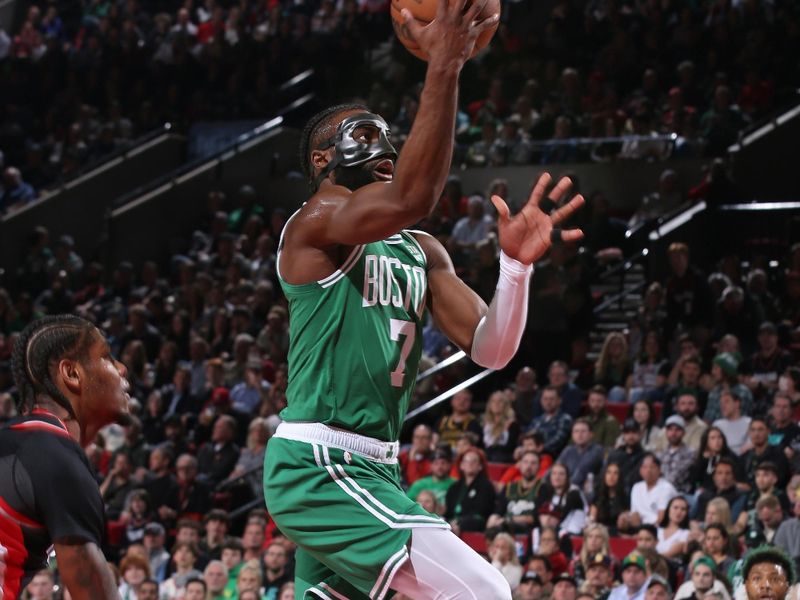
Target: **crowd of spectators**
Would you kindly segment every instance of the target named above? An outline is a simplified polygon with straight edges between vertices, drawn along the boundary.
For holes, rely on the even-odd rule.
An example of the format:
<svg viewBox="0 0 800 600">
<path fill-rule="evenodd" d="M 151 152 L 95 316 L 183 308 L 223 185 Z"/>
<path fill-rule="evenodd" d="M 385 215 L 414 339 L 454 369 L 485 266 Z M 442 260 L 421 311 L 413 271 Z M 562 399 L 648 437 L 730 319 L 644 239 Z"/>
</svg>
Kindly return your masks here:
<svg viewBox="0 0 800 600">
<path fill-rule="evenodd" d="M 36 192 L 69 179 L 83 167 L 168 122 L 180 133 L 199 121 L 271 118 L 286 100 L 280 97 L 280 86 L 294 76 L 312 67 L 316 70 L 317 92 L 323 95 L 332 90 L 356 92 L 355 80 L 363 76 L 367 49 L 389 36 L 388 2 L 308 2 L 246 1 L 236 3 L 208 1 L 80 0 L 73 2 L 48 2 L 31 6 L 17 32 L 0 32 L 0 64 L 4 83 L 0 106 L 0 165 L 17 169 Z M 31 195 L 19 196 L 0 193 L 0 213 L 29 201 Z M 7 180 L 0 188 L 13 188 Z"/>
<path fill-rule="evenodd" d="M 314 90 L 322 104 L 357 96 L 388 118 L 401 146 L 418 109 L 423 64 L 394 42 L 386 0 L 299 1 L 249 0 L 233 3 L 215 1 L 81 0 L 32 4 L 17 31 L 0 33 L 0 62 L 4 83 L 0 107 L 0 167 L 6 168 L 0 199 L 0 212 L 25 204 L 40 190 L 71 178 L 81 167 L 169 121 L 181 132 L 200 120 L 270 118 L 281 105 L 280 84 L 308 68 L 315 69 Z M 503 3 L 503 20 L 489 50 L 467 65 L 462 77 L 455 163 L 474 166 L 630 159 L 660 160 L 669 156 L 720 156 L 748 123 L 759 120 L 786 102 L 799 75 L 795 57 L 800 51 L 798 14 L 791 4 L 724 0 L 688 6 L 673 1 L 627 3 L 586 2 L 574 5 L 558 0 L 540 15 L 534 2 Z M 392 40 L 394 51 L 386 55 L 375 50 Z M 591 138 L 611 138 L 602 144 Z"/>
<path fill-rule="evenodd" d="M 443 515 L 457 532 L 485 551 L 522 598 L 644 598 L 651 585 L 664 590 L 666 598 L 731 598 L 741 585 L 743 559 L 751 549 L 764 544 L 778 546 L 800 565 L 800 547 L 794 539 L 800 520 L 800 246 L 792 246 L 776 270 L 759 256 L 747 264 L 726 256 L 708 272 L 691 263 L 688 245 L 674 242 L 667 250 L 668 276 L 649 285 L 643 303 L 625 330 L 609 332 L 595 361 L 571 361 L 567 354 L 551 362 L 541 383 L 531 361 L 482 402 L 465 389 L 452 396 L 450 414 L 416 424 L 410 448 L 400 455 L 409 495 Z M 533 338 L 549 345 L 552 337 Z"/>
<path fill-rule="evenodd" d="M 586 231 L 585 246 L 559 245 L 535 269 L 527 331 L 505 384 L 485 395 L 466 389 L 453 396 L 448 414 L 429 414 L 416 422 L 400 461 L 409 496 L 445 518 L 502 571 L 520 599 L 642 598 L 658 587 L 669 598 L 728 597 L 740 580 L 743 551 L 762 543 L 776 544 L 800 564 L 800 458 L 798 334 L 800 323 L 800 246 L 794 246 L 774 267 L 765 259 L 727 256 L 714 265 L 692 265 L 688 245 L 674 244 L 664 258 L 669 276 L 649 283 L 641 308 L 624 330 L 609 332 L 597 357 L 590 357 L 591 284 L 599 252 L 618 243 L 627 225 L 609 215 L 608 202 L 598 190 L 576 222 Z M 75 251 L 73 240 L 36 228 L 9 291 L 0 287 L 0 417 L 14 415 L 14 387 L 8 362 L 18 331 L 40 315 L 74 311 L 99 324 L 129 372 L 135 418 L 129 427 L 109 426 L 87 449 L 110 517 L 107 555 L 118 570 L 123 599 L 292 598 L 293 545 L 273 527 L 263 505 L 260 463 L 286 401 L 288 315 L 275 272 L 275 251 L 286 213 L 268 209 L 246 185 L 234 199 L 213 191 L 192 245 L 165 265 L 120 263 L 110 272 Z M 312 65 L 318 72 L 318 92 L 326 102 L 352 93 L 389 118 L 400 146 L 417 112 L 420 64 L 397 48 L 377 78 L 367 77 L 369 51 L 390 36 L 385 2 L 165 2 L 88 0 L 32 7 L 18 33 L 0 34 L 2 187 L 0 211 L 29 202 L 41 190 L 166 120 L 184 128 L 201 119 L 263 117 L 278 108 L 277 84 Z M 504 20 L 488 52 L 464 70 L 455 161 L 474 166 L 721 154 L 744 124 L 770 114 L 797 73 L 799 18 L 786 4 L 719 1 L 708 5 L 586 3 L 583 11 L 557 1 L 538 30 L 527 30 L 532 2 L 504 3 Z M 459 274 L 488 302 L 495 289 L 498 247 L 489 194 L 509 195 L 504 180 L 470 195 L 451 177 L 435 213 L 419 226 L 445 241 Z M 631 225 L 680 202 L 674 174 L 667 170 Z M 469 367 L 460 361 L 418 386 L 417 402 L 464 380 Z M 424 329 L 424 365 L 434 364 L 456 351 L 431 322 Z M 717 162 L 708 179 L 689 194 L 728 194 Z M 54 572 L 42 571 L 28 589 L 36 599 L 52 597 Z M 574 141 L 574 137 L 641 136 L 597 145 Z M 660 133 L 678 134 L 667 146 Z"/>
<path fill-rule="evenodd" d="M 609 332 L 596 358 L 589 360 L 585 337 L 593 324 L 577 311 L 561 317 L 567 328 L 557 334 L 543 331 L 536 318 L 576 294 L 591 310 L 592 253 L 560 244 L 535 268 L 530 323 L 516 365 L 501 374 L 508 382 L 483 397 L 468 388 L 454 395 L 446 415 L 432 411 L 417 421 L 399 461 L 409 495 L 431 511 L 440 513 L 506 575 L 520 598 L 567 598 L 581 590 L 600 598 L 618 579 L 633 594 L 645 586 L 716 585 L 723 597 L 737 580 L 742 550 L 762 542 L 776 543 L 800 561 L 800 548 L 791 534 L 800 524 L 800 456 L 798 338 L 800 322 L 800 245 L 794 245 L 776 269 L 758 256 L 748 263 L 726 256 L 708 272 L 692 263 L 688 245 L 675 243 L 666 254 L 667 278 L 649 283 L 642 305 L 624 330 Z M 87 449 L 110 517 L 108 555 L 119 568 L 121 589 L 127 598 L 146 596 L 153 580 L 162 598 L 191 598 L 192 586 L 207 588 L 209 598 L 248 597 L 249 586 L 271 600 L 290 587 L 293 547 L 272 525 L 262 504 L 261 461 L 286 401 L 288 314 L 275 272 L 276 241 L 288 215 L 281 209 L 269 210 L 246 185 L 234 199 L 212 191 L 192 245 L 165 265 L 120 263 L 106 276 L 101 265 L 81 259 L 67 235 L 51 242 L 47 230 L 37 227 L 14 282 L 14 295 L 0 287 L 0 415 L 14 415 L 14 389 L 8 362 L 18 331 L 39 315 L 66 312 L 82 314 L 102 327 L 115 354 L 125 363 L 132 388 L 134 423 L 105 429 Z M 421 225 L 445 241 L 461 274 L 488 300 L 496 277 L 497 252 L 494 222 L 482 199 L 445 194 L 438 212 Z M 461 360 L 418 386 L 416 403 L 463 381 L 471 367 Z M 424 329 L 424 365 L 431 365 L 456 351 L 430 321 Z M 708 565 L 714 576 L 694 579 Z"/>
</svg>

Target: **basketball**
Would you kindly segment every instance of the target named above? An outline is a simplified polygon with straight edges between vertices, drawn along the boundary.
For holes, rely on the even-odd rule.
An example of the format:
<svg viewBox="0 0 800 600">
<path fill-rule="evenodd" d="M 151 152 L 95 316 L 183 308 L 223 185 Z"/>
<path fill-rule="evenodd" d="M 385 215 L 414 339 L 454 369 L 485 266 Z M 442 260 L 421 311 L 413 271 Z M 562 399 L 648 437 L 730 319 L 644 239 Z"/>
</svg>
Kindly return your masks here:
<svg viewBox="0 0 800 600">
<path fill-rule="evenodd" d="M 422 60 L 427 61 L 428 56 L 410 36 L 401 13 L 403 8 L 407 8 L 417 20 L 425 24 L 429 23 L 435 16 L 439 0 L 391 0 L 391 19 L 396 34 L 401 43 L 414 55 Z M 483 32 L 477 39 L 471 57 L 473 57 L 490 42 L 497 29 L 499 21 L 491 28 Z M 500 14 L 500 0 L 490 0 L 479 15 L 479 19 L 485 19 L 496 13 Z M 467 0 L 467 7 L 471 4 L 471 0 Z"/>
</svg>

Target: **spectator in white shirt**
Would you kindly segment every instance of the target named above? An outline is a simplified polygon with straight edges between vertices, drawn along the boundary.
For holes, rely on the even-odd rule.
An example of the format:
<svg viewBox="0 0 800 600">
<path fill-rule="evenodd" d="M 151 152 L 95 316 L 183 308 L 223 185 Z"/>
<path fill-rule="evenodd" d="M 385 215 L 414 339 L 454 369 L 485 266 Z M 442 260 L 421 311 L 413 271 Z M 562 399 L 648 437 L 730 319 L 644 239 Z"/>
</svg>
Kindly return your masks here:
<svg viewBox="0 0 800 600">
<path fill-rule="evenodd" d="M 636 528 L 643 524 L 649 524 L 653 525 L 659 523 L 663 518 L 667 505 L 672 498 L 678 494 L 674 486 L 661 476 L 660 460 L 652 453 L 646 453 L 642 460 L 639 473 L 643 480 L 634 485 L 631 492 L 631 510 L 627 513 L 623 513 L 621 518 L 628 528 Z"/>
</svg>

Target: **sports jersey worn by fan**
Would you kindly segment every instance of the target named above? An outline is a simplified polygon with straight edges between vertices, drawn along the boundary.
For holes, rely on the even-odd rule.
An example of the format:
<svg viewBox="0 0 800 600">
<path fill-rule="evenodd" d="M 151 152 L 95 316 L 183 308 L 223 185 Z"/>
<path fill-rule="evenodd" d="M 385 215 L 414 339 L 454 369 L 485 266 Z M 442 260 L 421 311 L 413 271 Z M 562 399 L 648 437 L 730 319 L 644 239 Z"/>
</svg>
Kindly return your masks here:
<svg viewBox="0 0 800 600">
<path fill-rule="evenodd" d="M 396 443 L 415 383 L 421 351 L 422 322 L 427 286 L 425 254 L 411 232 L 403 231 L 384 240 L 354 247 L 339 269 L 321 281 L 295 286 L 280 279 L 290 309 L 290 332 L 288 404 L 281 415 L 284 422 L 270 441 L 265 459 L 264 480 L 266 506 L 279 528 L 299 546 L 296 555 L 296 598 L 391 598 L 390 581 L 408 557 L 407 544 L 413 527 L 449 528 L 448 524 L 407 497 L 401 487 Z"/>
<path fill-rule="evenodd" d="M 104 528 L 104 510 L 99 490 L 84 452 L 69 434 L 62 421 L 47 411 L 34 410 L 31 415 L 12 419 L 0 429 L 0 564 L 0 598 L 15 599 L 37 572 L 45 567 L 49 549 L 53 543 L 93 542 L 101 547 Z"/>
</svg>

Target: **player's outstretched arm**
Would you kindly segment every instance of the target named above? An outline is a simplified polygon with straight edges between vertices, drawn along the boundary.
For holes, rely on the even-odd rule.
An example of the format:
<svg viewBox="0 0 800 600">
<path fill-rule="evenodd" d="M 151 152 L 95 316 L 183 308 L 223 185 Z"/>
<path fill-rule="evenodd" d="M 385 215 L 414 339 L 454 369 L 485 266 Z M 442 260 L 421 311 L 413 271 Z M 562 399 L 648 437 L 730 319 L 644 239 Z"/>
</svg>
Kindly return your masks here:
<svg viewBox="0 0 800 600">
<path fill-rule="evenodd" d="M 55 544 L 55 549 L 59 572 L 64 583 L 69 591 L 72 598 L 76 600 L 119 600 L 119 593 L 113 575 L 102 552 L 97 545 L 91 542 L 70 544 L 62 543 Z"/>
<path fill-rule="evenodd" d="M 308 242 L 314 242 L 317 247 L 339 244 L 352 245 L 382 239 L 416 223 L 430 213 L 442 193 L 450 167 L 454 141 L 458 78 L 463 65 L 472 52 L 476 40 L 481 33 L 496 23 L 499 15 L 480 21 L 475 21 L 488 0 L 477 0 L 465 11 L 466 0 L 439 0 L 436 18 L 425 26 L 414 20 L 408 11 L 404 11 L 405 24 L 411 36 L 430 57 L 418 112 L 407 140 L 397 161 L 391 182 L 377 182 L 362 187 L 352 192 L 340 186 L 324 184 L 307 206 L 303 220 Z M 328 160 L 320 150 L 312 153 L 312 165 L 320 169 Z"/>
<path fill-rule="evenodd" d="M 552 178 L 546 172 L 539 179 L 527 203 L 518 214 L 512 217 L 506 203 L 498 196 L 493 196 L 492 201 L 498 211 L 498 226 L 501 251 L 499 280 L 493 300 L 488 308 L 480 297 L 458 278 L 448 255 L 439 242 L 427 235 L 418 236 L 428 258 L 428 282 L 430 293 L 430 308 L 437 325 L 448 338 L 470 355 L 475 362 L 483 366 L 496 369 L 503 368 L 516 353 L 523 333 L 527 315 L 529 284 L 533 263 L 544 255 L 552 244 L 554 235 L 567 242 L 579 240 L 583 234 L 581 230 L 553 230 L 585 202 L 579 194 L 549 216 L 538 207 Z M 561 200 L 571 185 L 569 178 L 562 178 L 549 195 L 552 200 Z"/>
</svg>

